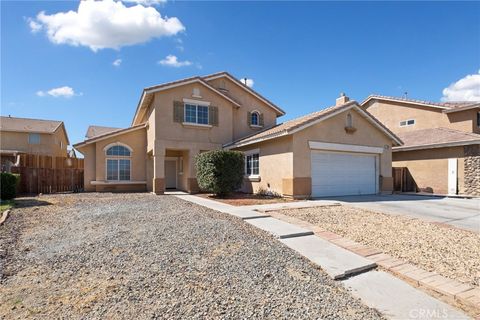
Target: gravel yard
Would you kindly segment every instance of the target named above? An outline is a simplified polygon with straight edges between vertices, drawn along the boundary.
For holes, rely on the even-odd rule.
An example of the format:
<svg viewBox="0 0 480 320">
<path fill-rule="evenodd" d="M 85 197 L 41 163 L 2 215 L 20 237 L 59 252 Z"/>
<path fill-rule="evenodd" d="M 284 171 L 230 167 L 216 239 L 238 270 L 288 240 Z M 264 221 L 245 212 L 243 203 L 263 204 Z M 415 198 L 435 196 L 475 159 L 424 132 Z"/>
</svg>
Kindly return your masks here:
<svg viewBox="0 0 480 320">
<path fill-rule="evenodd" d="M 0 318 L 16 319 L 33 318 L 97 319 L 104 318 L 156 318 L 179 319 L 192 318 L 359 319 L 380 319 L 381 315 L 361 303 L 323 272 L 266 234 L 234 218 L 181 200 L 172 196 L 155 196 L 148 194 L 91 194 L 56 195 L 18 201 L 22 207 L 14 209 L 10 218 L 0 229 Z"/>
<path fill-rule="evenodd" d="M 334 207 L 321 207 L 287 210 L 283 210 L 279 213 L 300 219 L 316 225 L 322 228 L 358 242 L 381 250 L 397 258 L 406 260 L 428 271 L 434 271 L 444 276 L 466 283 L 478 286 L 480 285 L 480 234 L 472 232 L 447 227 L 404 216 L 396 216 L 373 212 L 348 206 L 336 206 Z"/>
</svg>

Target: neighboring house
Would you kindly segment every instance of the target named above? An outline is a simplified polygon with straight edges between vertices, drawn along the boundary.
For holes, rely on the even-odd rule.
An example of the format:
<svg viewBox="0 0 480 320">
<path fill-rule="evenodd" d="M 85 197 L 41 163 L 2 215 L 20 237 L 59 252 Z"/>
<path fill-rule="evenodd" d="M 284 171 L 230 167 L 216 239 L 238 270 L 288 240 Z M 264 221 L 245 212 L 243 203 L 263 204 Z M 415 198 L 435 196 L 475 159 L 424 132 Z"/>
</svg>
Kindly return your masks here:
<svg viewBox="0 0 480 320">
<path fill-rule="evenodd" d="M 0 132 L 1 136 L 0 143 L 0 154 L 2 158 L 2 167 L 7 161 L 14 162 L 17 155 L 22 154 L 31 154 L 54 157 L 67 157 L 69 141 L 63 121 L 32 119 L 12 117 L 2 117 L 0 119 Z M 55 161 L 51 162 L 55 165 Z"/>
<path fill-rule="evenodd" d="M 404 145 L 393 148 L 393 167 L 407 167 L 419 190 L 442 194 L 463 194 L 480 195 L 480 102 L 453 102 L 439 103 L 375 95 L 371 95 L 362 104 L 362 108 L 369 112 L 382 122 L 403 141 Z"/>
<path fill-rule="evenodd" d="M 190 192 L 198 192 L 194 161 L 196 155 L 205 151 L 225 148 L 245 151 L 246 161 L 244 191 L 253 192 L 264 190 L 286 196 L 300 197 L 349 194 L 370 194 L 392 190 L 391 163 L 391 145 L 400 145 L 401 141 L 372 116 L 361 109 L 357 103 L 343 96 L 337 100 L 337 106 L 276 126 L 276 118 L 285 114 L 283 110 L 226 72 L 222 72 L 202 77 L 193 77 L 143 89 L 141 96 L 130 127 L 125 129 L 90 127 L 85 141 L 73 146 L 85 156 L 85 190 L 90 191 L 123 191 L 146 190 L 161 194 L 167 189 L 178 189 Z"/>
</svg>

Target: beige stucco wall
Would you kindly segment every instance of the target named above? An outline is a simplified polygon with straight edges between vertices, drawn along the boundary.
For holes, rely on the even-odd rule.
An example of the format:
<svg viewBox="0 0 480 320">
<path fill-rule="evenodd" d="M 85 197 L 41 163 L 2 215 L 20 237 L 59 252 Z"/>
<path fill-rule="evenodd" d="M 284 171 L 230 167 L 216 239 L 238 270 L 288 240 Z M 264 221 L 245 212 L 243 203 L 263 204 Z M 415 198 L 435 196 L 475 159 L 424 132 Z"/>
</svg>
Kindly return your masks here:
<svg viewBox="0 0 480 320">
<path fill-rule="evenodd" d="M 380 174 L 385 178 L 389 178 L 392 176 L 391 163 L 391 151 L 392 141 L 381 131 L 375 127 L 357 112 L 354 110 L 350 110 L 341 113 L 333 117 L 305 129 L 294 134 L 293 139 L 294 165 L 294 177 L 311 177 L 311 165 L 310 150 L 308 142 L 311 141 L 368 146 L 375 147 L 387 147 L 380 156 Z M 352 134 L 348 134 L 345 130 L 347 113 L 351 113 L 353 121 L 353 125 L 357 130 Z"/>
<path fill-rule="evenodd" d="M 251 145 L 236 149 L 236 150 L 246 152 L 257 149 L 259 149 L 259 169 L 260 181 L 251 181 L 247 178 L 244 179 L 244 183 L 241 190 L 248 193 L 256 193 L 262 190 L 276 193 L 282 195 L 283 193 L 283 179 L 289 178 L 290 180 L 293 176 L 293 167 L 292 136 L 287 136 L 285 137 Z"/>
<path fill-rule="evenodd" d="M 276 112 L 270 107 L 262 101 L 253 95 L 247 92 L 242 88 L 227 78 L 219 78 L 208 82 L 215 88 L 226 88 L 228 95 L 233 97 L 235 101 L 240 103 L 241 107 L 234 110 L 233 119 L 233 135 L 234 141 L 263 129 L 250 127 L 248 124 L 248 112 L 259 111 L 264 117 L 264 129 L 275 125 L 277 116 Z"/>
<path fill-rule="evenodd" d="M 28 132 L 20 132 L 2 131 L 0 135 L 0 149 L 5 150 L 16 150 L 31 154 L 46 155 L 54 157 L 67 157 L 67 139 L 63 128 L 59 128 L 55 133 L 51 134 L 43 133 L 39 133 L 40 137 L 40 144 L 29 144 L 28 138 L 29 134 Z"/>
<path fill-rule="evenodd" d="M 349 110 L 291 135 L 235 149 L 244 152 L 259 149 L 260 155 L 260 182 L 245 181 L 242 191 L 249 192 L 257 192 L 262 189 L 271 191 L 288 196 L 301 197 L 308 197 L 311 193 L 311 150 L 308 143 L 310 141 L 356 145 L 384 148 L 384 152 L 379 156 L 380 173 L 383 177 L 383 191 L 392 191 L 392 167 L 391 163 L 392 155 L 391 148 L 392 142 L 382 131 L 375 127 L 354 110 Z M 346 117 L 348 113 L 352 113 L 354 126 L 357 130 L 352 135 L 345 132 Z"/>
<path fill-rule="evenodd" d="M 373 115 L 395 133 L 399 133 L 431 128 L 442 127 L 454 129 L 467 132 L 480 132 L 480 130 L 476 125 L 476 112 L 479 110 L 469 110 L 447 114 L 442 112 L 442 109 L 438 109 L 427 107 L 419 107 L 409 104 L 394 102 L 385 102 L 375 101 L 367 105 L 366 110 Z M 411 119 L 415 119 L 415 125 L 400 127 L 400 121 Z"/>
<path fill-rule="evenodd" d="M 84 187 L 85 191 L 91 192 L 96 190 L 95 186 L 91 184 L 91 180 L 92 181 L 96 180 L 96 149 L 95 144 L 90 144 L 78 149 L 83 154 L 84 158 Z"/>
<path fill-rule="evenodd" d="M 232 128 L 233 106 L 231 102 L 218 95 L 213 91 L 199 84 L 191 84 L 162 91 L 155 94 L 152 105 L 155 109 L 155 138 L 165 140 L 197 142 L 206 142 L 220 144 L 224 144 L 231 141 L 233 132 Z M 209 128 L 186 125 L 173 121 L 173 114 L 174 110 L 173 101 L 182 101 L 184 98 L 189 99 L 210 102 L 212 106 L 218 106 L 219 125 Z M 200 89 L 201 99 L 192 97 L 192 93 L 194 88 Z"/>
<path fill-rule="evenodd" d="M 463 146 L 459 147 L 441 148 L 434 149 L 411 151 L 393 152 L 393 167 L 407 167 L 409 171 L 416 183 L 418 188 L 425 191 L 430 191 L 434 193 L 444 194 L 448 194 L 448 158 L 458 158 L 458 164 L 457 170 L 458 180 L 458 185 L 459 193 L 464 193 L 464 151 Z"/>
<path fill-rule="evenodd" d="M 115 186 L 108 186 L 94 185 L 90 182 L 95 181 L 106 182 L 106 162 L 105 147 L 113 143 L 119 143 L 127 145 L 132 149 L 131 162 L 131 181 L 146 181 L 147 177 L 147 154 L 146 150 L 147 146 L 146 132 L 145 128 L 133 131 L 124 133 L 77 148 L 84 156 L 84 183 L 86 191 L 95 191 L 110 190 L 114 191 L 139 190 L 146 190 L 146 184 L 137 185 Z"/>
</svg>

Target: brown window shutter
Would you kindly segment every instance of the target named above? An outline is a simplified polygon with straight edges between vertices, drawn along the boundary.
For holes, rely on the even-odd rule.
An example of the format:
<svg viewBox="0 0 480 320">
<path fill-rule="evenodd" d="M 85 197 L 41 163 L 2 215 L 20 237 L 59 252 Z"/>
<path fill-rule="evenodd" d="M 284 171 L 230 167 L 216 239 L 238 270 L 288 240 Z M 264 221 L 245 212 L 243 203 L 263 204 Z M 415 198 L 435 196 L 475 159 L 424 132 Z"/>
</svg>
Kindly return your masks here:
<svg viewBox="0 0 480 320">
<path fill-rule="evenodd" d="M 174 114 L 173 112 L 174 118 L 174 122 L 180 122 L 180 123 L 184 122 L 184 106 L 183 102 L 179 101 L 175 101 L 173 102 L 174 110 Z"/>
<path fill-rule="evenodd" d="M 218 126 L 218 107 L 214 106 L 209 106 L 209 124 L 213 126 Z"/>
<path fill-rule="evenodd" d="M 249 112 L 247 114 L 247 121 L 248 125 L 251 125 L 252 121 L 251 123 L 251 118 L 252 114 L 253 113 Z"/>
<path fill-rule="evenodd" d="M 263 113 L 261 114 L 259 114 L 259 124 L 260 126 L 264 126 L 264 117 Z"/>
</svg>

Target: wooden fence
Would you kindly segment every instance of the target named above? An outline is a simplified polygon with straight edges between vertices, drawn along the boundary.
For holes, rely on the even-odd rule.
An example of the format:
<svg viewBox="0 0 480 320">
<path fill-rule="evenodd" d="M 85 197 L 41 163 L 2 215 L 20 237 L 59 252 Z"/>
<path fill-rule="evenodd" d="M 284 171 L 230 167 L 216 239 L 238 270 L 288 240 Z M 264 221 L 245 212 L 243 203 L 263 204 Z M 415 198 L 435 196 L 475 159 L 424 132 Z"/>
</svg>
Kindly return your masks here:
<svg viewBox="0 0 480 320">
<path fill-rule="evenodd" d="M 414 180 L 407 167 L 393 167 L 392 169 L 393 183 L 393 187 L 394 191 L 399 192 L 416 192 L 417 190 L 417 186 Z"/>
<path fill-rule="evenodd" d="M 79 169 L 83 169 L 84 159 L 73 158 L 65 157 L 55 157 L 43 155 L 29 154 L 19 154 L 20 162 L 19 167 L 40 168 L 51 168 L 59 169 L 68 168 Z"/>
<path fill-rule="evenodd" d="M 83 190 L 84 184 L 84 160 L 75 158 L 63 157 L 54 157 L 42 155 L 30 154 L 20 154 L 19 165 L 16 167 L 12 166 L 10 170 L 14 173 L 20 174 L 20 183 L 18 189 L 18 193 L 25 193 L 32 194 L 45 193 L 68 192 L 66 191 L 77 192 Z"/>
<path fill-rule="evenodd" d="M 18 189 L 18 193 L 27 193 L 31 194 L 64 192 L 68 191 L 77 192 L 83 190 L 84 184 L 83 173 L 83 169 L 73 169 L 69 168 L 63 169 L 37 168 L 21 167 L 12 167 L 12 173 L 16 173 L 20 174 L 20 183 Z"/>
</svg>

